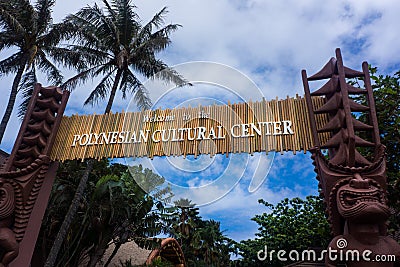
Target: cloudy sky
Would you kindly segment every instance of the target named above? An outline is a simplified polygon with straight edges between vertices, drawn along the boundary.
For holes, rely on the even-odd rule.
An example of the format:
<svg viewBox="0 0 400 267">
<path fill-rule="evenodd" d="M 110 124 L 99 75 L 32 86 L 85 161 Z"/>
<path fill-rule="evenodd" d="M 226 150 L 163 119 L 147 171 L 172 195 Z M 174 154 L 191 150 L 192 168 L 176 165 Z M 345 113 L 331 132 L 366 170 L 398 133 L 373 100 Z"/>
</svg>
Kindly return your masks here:
<svg viewBox="0 0 400 267">
<path fill-rule="evenodd" d="M 345 65 L 360 70 L 364 60 L 377 67 L 382 74 L 391 74 L 400 69 L 400 33 L 398 29 L 400 9 L 400 2 L 396 0 L 329 1 L 307 0 L 283 0 L 279 1 L 265 0 L 184 0 L 139 0 L 133 1 L 143 22 L 147 22 L 162 7 L 167 6 L 169 11 L 165 23 L 177 23 L 183 26 L 172 35 L 172 45 L 159 55 L 171 66 L 191 62 L 214 62 L 236 70 L 253 82 L 259 91 L 248 90 L 231 85 L 231 90 L 241 92 L 238 97 L 225 88 L 195 83 L 193 87 L 166 92 L 156 88 L 149 94 L 158 106 L 179 105 L 200 99 L 203 104 L 211 99 L 215 102 L 238 101 L 250 98 L 254 100 L 263 96 L 267 99 L 303 94 L 300 71 L 305 68 L 309 74 L 315 73 L 333 56 L 337 47 L 341 47 Z M 257 154 L 253 157 L 243 155 L 227 158 L 219 155 L 212 159 L 204 158 L 139 160 L 135 161 L 151 168 L 166 178 L 184 186 L 200 186 L 230 175 L 239 182 L 234 186 L 226 186 L 225 182 L 213 184 L 206 193 L 204 191 L 192 196 L 196 203 L 202 202 L 208 195 L 225 196 L 200 208 L 202 217 L 220 220 L 228 236 L 238 240 L 254 237 L 257 226 L 249 219 L 256 214 L 267 211 L 256 202 L 260 197 L 274 204 L 285 197 L 304 197 L 310 194 L 317 194 L 317 184 L 309 155 L 288 153 L 274 156 Z M 101 103 L 97 106 L 82 106 L 93 85 L 89 83 L 76 89 L 72 94 L 65 114 L 102 112 L 106 103 Z M 96 1 L 84 0 L 58 0 L 54 10 L 54 21 L 59 22 L 66 14 L 75 12 L 85 5 L 91 5 Z M 0 148 L 10 152 L 20 123 L 14 113 Z M 2 77 L 0 81 L 1 87 L 0 111 L 2 116 L 11 84 L 11 77 Z M 253 177 L 263 180 L 271 162 L 270 172 L 259 189 L 252 193 L 247 189 Z M 113 106 L 113 111 L 120 111 L 128 106 L 129 100 L 118 99 Z M 74 74 L 70 71 L 65 71 L 66 79 Z M 0 54 L 2 59 L 7 55 L 7 51 Z M 50 85 L 42 79 L 42 85 Z"/>
</svg>

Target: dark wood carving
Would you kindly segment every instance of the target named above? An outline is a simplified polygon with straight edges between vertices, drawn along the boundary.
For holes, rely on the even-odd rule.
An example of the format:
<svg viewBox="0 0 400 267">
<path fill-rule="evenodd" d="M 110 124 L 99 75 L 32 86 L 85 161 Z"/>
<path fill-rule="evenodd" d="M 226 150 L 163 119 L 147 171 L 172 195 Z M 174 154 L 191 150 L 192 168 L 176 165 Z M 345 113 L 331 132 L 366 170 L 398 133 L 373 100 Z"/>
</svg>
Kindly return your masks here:
<svg viewBox="0 0 400 267">
<path fill-rule="evenodd" d="M 0 172 L 1 170 L 4 165 L 5 161 L 9 156 L 9 154 L 4 151 L 0 149 Z"/>
<path fill-rule="evenodd" d="M 35 204 L 41 191 L 41 189 L 50 168 L 53 174 L 56 169 L 49 157 L 61 120 L 70 92 L 64 91 L 56 87 L 50 87 L 44 88 L 38 83 L 35 88 L 26 113 L 12 151 L 0 171 L 0 241 L 1 255 L 0 266 L 7 266 L 18 256 L 20 244 L 24 238 L 29 223 L 31 219 L 39 214 L 32 214 Z M 28 240 L 33 248 L 36 241 L 36 236 L 34 240 Z M 46 206 L 47 202 L 39 204 Z"/>
<path fill-rule="evenodd" d="M 344 66 L 340 49 L 336 49 L 336 58 L 332 58 L 317 74 L 307 77 L 306 70 L 302 71 L 303 82 L 315 146 L 311 149 L 313 162 L 323 197 L 326 204 L 328 217 L 331 227 L 333 238 L 328 248 L 338 252 L 336 259 L 326 256 L 326 266 L 335 266 L 339 263 L 344 263 L 348 266 L 398 266 L 400 257 L 400 245 L 387 235 L 386 222 L 390 214 L 386 201 L 386 175 L 385 148 L 380 142 L 378 125 L 367 61 L 362 64 L 362 72 L 354 70 Z M 318 129 L 315 123 L 315 117 L 319 114 L 328 114 L 329 119 L 326 125 Z M 319 89 L 311 93 L 309 87 L 309 81 L 328 79 L 326 83 Z M 346 78 L 363 78 L 365 88 L 358 88 L 347 83 Z M 324 105 L 318 109 L 314 108 L 311 100 L 312 96 L 323 96 L 326 100 Z M 393 255 L 395 260 L 384 262 L 373 261 L 376 255 Z M 351 95 L 365 95 L 367 105 L 362 105 L 351 99 Z M 370 147 L 373 156 L 369 159 L 358 150 L 363 147 Z M 319 133 L 327 132 L 332 135 L 327 142 L 321 143 Z M 364 123 L 357 119 L 361 113 L 366 113 L 369 123 Z M 360 253 L 358 259 L 348 253 L 356 249 Z M 367 250 L 373 251 L 368 257 L 364 258 L 361 253 Z M 321 153 L 325 148 L 329 152 L 326 154 Z M 340 250 L 344 256 L 339 258 Z"/>
</svg>

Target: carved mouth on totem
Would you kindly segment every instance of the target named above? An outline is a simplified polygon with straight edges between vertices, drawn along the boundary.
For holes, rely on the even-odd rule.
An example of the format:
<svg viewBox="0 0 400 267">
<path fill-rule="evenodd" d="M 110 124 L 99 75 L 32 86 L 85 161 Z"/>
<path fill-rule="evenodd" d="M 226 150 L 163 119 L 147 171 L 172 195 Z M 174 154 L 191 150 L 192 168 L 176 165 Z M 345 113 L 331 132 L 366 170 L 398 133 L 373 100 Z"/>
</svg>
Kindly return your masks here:
<svg viewBox="0 0 400 267">
<path fill-rule="evenodd" d="M 385 202 L 384 195 L 382 191 L 378 188 L 371 185 L 367 188 L 354 188 L 349 185 L 343 185 L 339 190 L 337 194 L 337 207 L 340 214 L 345 218 L 356 220 L 362 220 L 366 218 L 370 221 L 381 221 L 386 219 L 390 215 L 390 211 Z"/>
<path fill-rule="evenodd" d="M 340 190 L 339 196 L 340 202 L 344 208 L 350 208 L 355 206 L 361 203 L 384 203 L 381 192 L 377 189 L 359 191 L 345 190 Z"/>
</svg>

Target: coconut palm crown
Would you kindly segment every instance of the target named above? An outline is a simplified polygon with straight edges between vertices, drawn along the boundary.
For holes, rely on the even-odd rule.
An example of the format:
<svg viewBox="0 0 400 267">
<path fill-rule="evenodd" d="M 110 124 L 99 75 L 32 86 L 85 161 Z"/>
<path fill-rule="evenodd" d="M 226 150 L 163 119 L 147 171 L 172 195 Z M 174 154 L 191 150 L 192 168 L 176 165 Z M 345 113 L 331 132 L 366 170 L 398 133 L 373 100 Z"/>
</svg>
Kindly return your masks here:
<svg viewBox="0 0 400 267">
<path fill-rule="evenodd" d="M 58 50 L 57 45 L 61 37 L 57 28 L 53 28 L 51 13 L 56 0 L 37 0 L 33 6 L 29 0 L 11 0 L 9 1 L 0 1 L 0 51 L 5 50 L 10 51 L 11 55 L 0 61 L 0 77 L 12 74 L 15 75 L 13 81 L 9 98 L 0 126 L 0 143 L 1 141 L 15 104 L 16 98 L 18 93 L 22 93 L 24 100 L 24 104 L 20 106 L 19 113 L 20 116 L 25 113 L 25 109 L 33 90 L 33 86 L 37 81 L 37 69 L 46 75 L 49 83 L 53 85 L 57 85 L 61 84 L 63 77 L 59 70 L 49 59 L 54 54 L 58 54 L 58 59 L 63 58 L 62 63 L 74 63 L 74 65 L 79 65 L 79 60 L 71 60 L 72 52 L 65 56 L 65 50 Z"/>
<path fill-rule="evenodd" d="M 104 113 L 111 112 L 111 107 L 117 91 L 121 90 L 124 99 L 127 92 L 134 93 L 137 105 L 141 108 L 149 108 L 151 104 L 146 89 L 135 74 L 161 79 L 179 85 L 184 85 L 185 81 L 180 75 L 161 60 L 155 54 L 165 49 L 171 42 L 169 37 L 170 33 L 176 30 L 180 25 L 176 24 L 169 24 L 164 27 L 164 17 L 167 12 L 166 7 L 157 13 L 147 24 L 141 25 L 139 16 L 134 11 L 135 7 L 130 0 L 103 0 L 103 9 L 96 4 L 83 8 L 75 14 L 68 16 L 64 22 L 64 31 L 73 34 L 73 44 L 67 47 L 72 51 L 80 53 L 88 67 L 75 76 L 66 81 L 62 86 L 67 89 L 72 89 L 77 85 L 100 75 L 100 81 L 86 99 L 85 104 L 94 104 L 108 96 L 108 102 Z"/>
</svg>

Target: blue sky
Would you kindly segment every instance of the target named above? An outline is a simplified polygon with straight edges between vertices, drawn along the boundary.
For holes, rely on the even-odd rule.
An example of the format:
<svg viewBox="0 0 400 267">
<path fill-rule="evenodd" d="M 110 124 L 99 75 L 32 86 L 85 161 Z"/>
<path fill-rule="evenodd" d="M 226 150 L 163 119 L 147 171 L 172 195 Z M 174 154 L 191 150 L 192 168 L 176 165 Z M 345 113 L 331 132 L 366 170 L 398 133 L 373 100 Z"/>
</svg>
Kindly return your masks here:
<svg viewBox="0 0 400 267">
<path fill-rule="evenodd" d="M 150 96 L 156 105 L 162 107 L 212 102 L 221 103 L 252 99 L 257 100 L 263 96 L 267 99 L 303 94 L 300 71 L 305 68 L 309 75 L 319 70 L 334 54 L 335 48 L 341 47 L 345 65 L 360 70 L 362 61 L 366 60 L 371 64 L 378 67 L 380 73 L 391 74 L 400 68 L 400 39 L 399 24 L 400 2 L 396 0 L 377 0 L 351 1 L 285 0 L 281 1 L 265 0 L 184 0 L 138 0 L 133 3 L 138 7 L 137 11 L 144 23 L 163 7 L 167 5 L 169 12 L 165 23 L 178 23 L 183 26 L 172 35 L 172 45 L 159 55 L 171 66 L 194 61 L 206 61 L 219 63 L 238 71 L 254 82 L 257 92 L 242 84 L 230 84 L 231 89 L 240 92 L 239 96 L 226 88 L 199 83 L 192 87 L 166 91 L 156 87 L 150 89 Z M 254 156 L 238 155 L 227 158 L 219 155 L 212 159 L 205 157 L 196 160 L 179 158 L 171 161 L 163 158 L 151 160 L 138 159 L 137 162 L 153 169 L 169 180 L 196 186 L 214 181 L 229 171 L 238 176 L 239 183 L 221 199 L 200 207 L 201 215 L 205 218 L 217 219 L 228 236 L 238 240 L 254 237 L 257 225 L 250 221 L 251 217 L 267 210 L 256 202 L 260 198 L 275 203 L 286 197 L 304 197 L 310 194 L 317 194 L 317 183 L 309 155 L 286 153 L 282 155 L 275 155 L 270 171 L 260 188 L 251 194 L 248 189 L 251 179 L 256 171 L 258 180 L 264 179 L 257 172 L 271 162 L 272 155 L 258 154 Z M 88 83 L 77 88 L 72 94 L 65 114 L 101 113 L 106 103 L 101 101 L 97 106 L 82 106 L 94 84 Z M 86 0 L 58 0 L 54 10 L 54 21 L 59 22 L 66 14 L 74 12 L 86 5 L 91 5 L 96 1 Z M 14 113 L 0 148 L 10 151 L 16 136 L 20 122 Z M 197 203 L 211 196 L 224 195 L 229 188 L 222 183 L 214 185 L 206 195 L 202 192 L 194 196 Z M 1 86 L 0 113 L 3 114 L 11 83 L 11 77 L 1 77 L 0 82 Z M 129 102 L 118 97 L 112 109 L 116 112 L 127 109 Z M 73 72 L 67 69 L 64 73 L 66 78 L 72 77 Z M 9 52 L 0 52 L 0 58 L 4 58 Z M 40 82 L 44 85 L 50 85 L 43 78 Z M 227 171 L 227 166 L 236 167 Z"/>
</svg>

